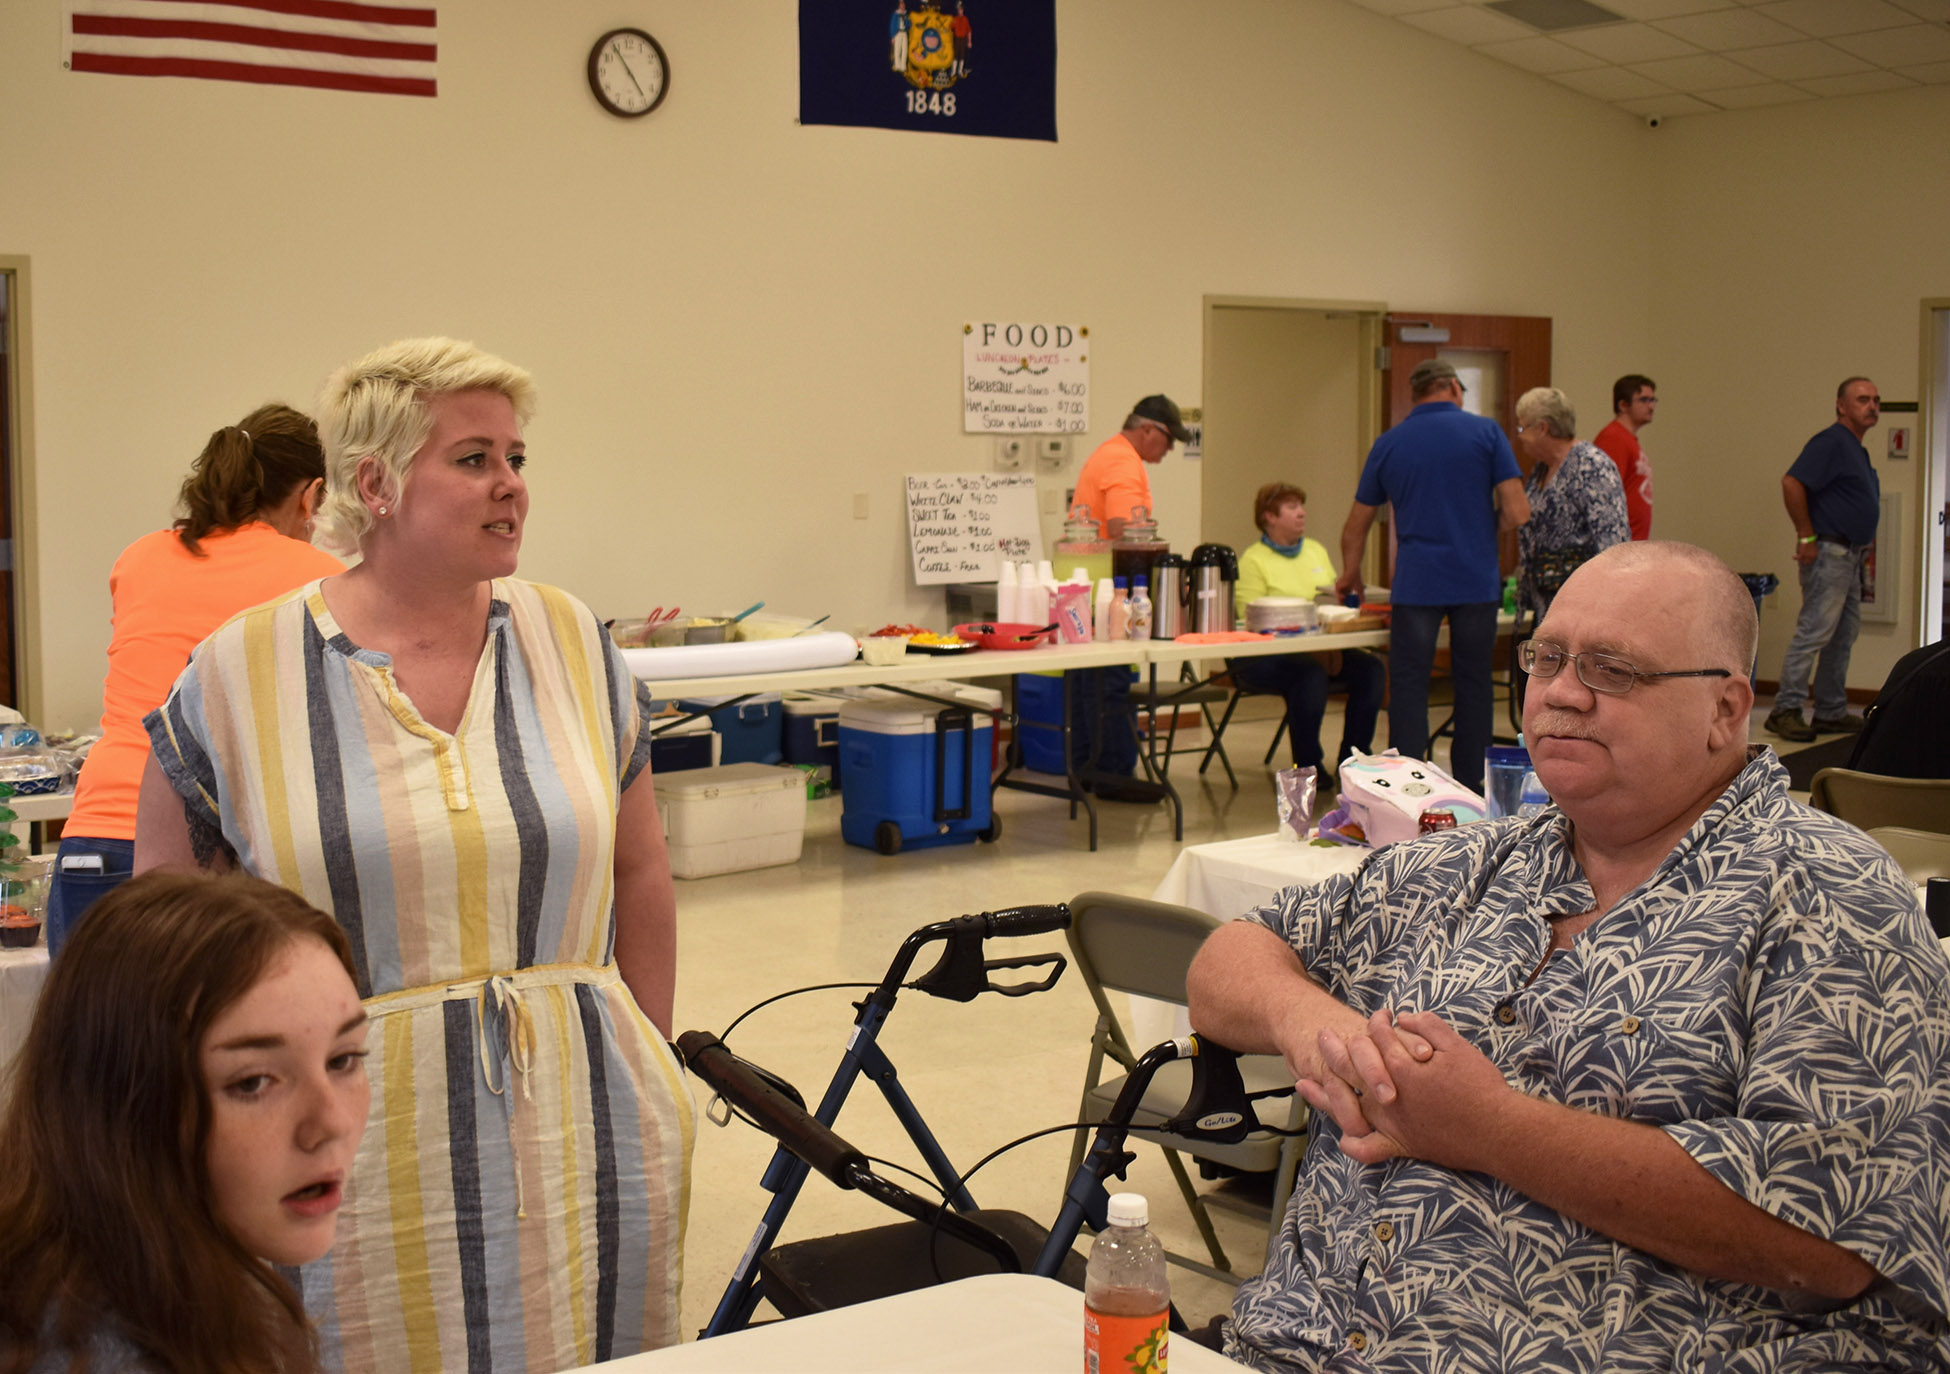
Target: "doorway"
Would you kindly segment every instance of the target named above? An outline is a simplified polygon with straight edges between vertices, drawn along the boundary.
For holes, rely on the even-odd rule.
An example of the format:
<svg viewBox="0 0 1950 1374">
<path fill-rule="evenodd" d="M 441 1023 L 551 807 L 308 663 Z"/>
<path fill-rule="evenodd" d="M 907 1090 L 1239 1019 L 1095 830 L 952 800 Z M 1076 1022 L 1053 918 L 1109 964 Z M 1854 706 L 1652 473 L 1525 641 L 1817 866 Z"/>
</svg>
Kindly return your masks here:
<svg viewBox="0 0 1950 1374">
<path fill-rule="evenodd" d="M 27 660 L 22 651 L 31 638 L 23 631 L 33 623 L 26 610 L 32 589 L 25 575 L 29 553 L 19 512 L 31 509 L 27 456 L 29 445 L 26 362 L 28 261 L 25 257 L 0 256 L 0 703 L 31 715 Z"/>
<path fill-rule="evenodd" d="M 1243 549 L 1260 537 L 1252 517 L 1254 494 L 1270 481 L 1288 481 L 1307 491 L 1308 536 L 1323 543 L 1339 565 L 1338 538 L 1368 450 L 1379 431 L 1381 414 L 1377 349 L 1386 308 L 1383 303 L 1207 295 L 1204 299 L 1203 410 L 1204 421 L 1200 497 L 1200 539 Z"/>
<path fill-rule="evenodd" d="M 1950 596 L 1946 596 L 1946 577 L 1950 577 L 1950 300 L 1934 299 L 1923 301 L 1921 389 L 1919 400 L 1917 442 L 1922 458 L 1918 537 L 1920 590 L 1917 644 L 1922 645 L 1950 638 Z"/>
<path fill-rule="evenodd" d="M 1514 441 L 1514 409 L 1517 398 L 1532 388 L 1550 385 L 1552 352 L 1552 318 L 1395 312 L 1387 315 L 1384 392 L 1387 402 L 1384 425 L 1391 428 L 1414 408 L 1409 377 L 1418 363 L 1439 357 L 1452 362 L 1465 386 L 1464 408 L 1494 420 L 1510 440 L 1520 470 L 1527 479 L 1530 465 Z M 1392 584 L 1393 527 L 1376 543 L 1380 583 Z M 1500 573 L 1506 576 L 1515 570 L 1518 538 L 1513 530 L 1499 536 Z"/>
</svg>

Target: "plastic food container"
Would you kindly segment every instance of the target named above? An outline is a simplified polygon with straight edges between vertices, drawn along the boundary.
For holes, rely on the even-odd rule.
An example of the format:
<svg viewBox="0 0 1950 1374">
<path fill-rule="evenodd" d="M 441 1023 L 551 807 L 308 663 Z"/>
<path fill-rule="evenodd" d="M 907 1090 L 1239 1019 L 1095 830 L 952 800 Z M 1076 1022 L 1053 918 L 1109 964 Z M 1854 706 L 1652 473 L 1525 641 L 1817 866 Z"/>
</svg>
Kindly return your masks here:
<svg viewBox="0 0 1950 1374">
<path fill-rule="evenodd" d="M 868 665 L 885 667 L 900 663 L 907 655 L 908 645 L 905 636 L 876 636 L 861 640 L 861 657 Z"/>
</svg>

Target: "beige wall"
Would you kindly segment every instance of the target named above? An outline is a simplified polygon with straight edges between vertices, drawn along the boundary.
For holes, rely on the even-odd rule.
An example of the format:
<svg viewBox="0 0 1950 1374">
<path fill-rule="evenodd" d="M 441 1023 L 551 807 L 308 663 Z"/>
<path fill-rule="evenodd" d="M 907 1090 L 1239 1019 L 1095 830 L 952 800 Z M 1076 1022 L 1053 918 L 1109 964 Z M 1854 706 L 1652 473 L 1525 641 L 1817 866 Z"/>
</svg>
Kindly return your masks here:
<svg viewBox="0 0 1950 1374">
<path fill-rule="evenodd" d="M 1950 86 L 1674 121 L 1658 131 L 1655 174 L 1642 186 L 1659 241 L 1669 243 L 1649 281 L 1653 347 L 1646 371 L 1660 381 L 1660 419 L 1643 434 L 1656 471 L 1655 533 L 1711 545 L 1742 570 L 1777 572 L 1785 584 L 1764 613 L 1760 676 L 1776 678 L 1799 604 L 1779 479 L 1809 436 L 1833 422 L 1835 386 L 1850 374 L 1869 374 L 1886 400 L 1918 400 L 1919 301 L 1950 294 L 1950 258 L 1943 249 L 1950 212 Z M 1915 584 L 1921 460 L 1887 462 L 1884 432 L 1878 428 L 1865 441 L 1887 491 L 1903 492 L 1903 617 L 1896 626 L 1865 624 L 1851 661 L 1851 686 L 1878 687 L 1897 658 L 1918 642 Z"/>
<path fill-rule="evenodd" d="M 607 615 L 664 604 L 735 607 L 755 599 L 843 624 L 938 615 L 938 594 L 912 588 L 897 500 L 903 472 L 987 467 L 990 443 L 959 432 L 959 325 L 970 317 L 1065 319 L 1092 327 L 1093 425 L 1069 471 L 1147 391 L 1198 404 L 1204 294 L 1385 300 L 1401 308 L 1553 315 L 1557 379 L 1589 408 L 1617 371 L 1649 366 L 1672 398 L 1653 438 L 1666 494 L 1682 496 L 1692 450 L 1752 453 L 1716 463 L 1714 490 L 1755 488 L 1740 506 L 1771 520 L 1769 484 L 1822 408 L 1794 404 L 1839 367 L 1912 371 L 1924 232 L 1878 220 L 1864 197 L 1895 146 L 1946 181 L 1921 129 L 1945 127 L 1945 91 L 1683 122 L 1651 134 L 1629 116 L 1335 0 L 1256 0 L 1229 6 L 1063 0 L 1058 144 L 796 127 L 794 6 L 652 3 L 630 16 L 662 39 L 675 69 L 667 106 L 641 123 L 604 117 L 585 91 L 581 63 L 602 21 L 512 0 L 442 7 L 440 98 L 428 101 L 69 75 L 60 69 L 58 0 L 0 6 L 0 252 L 32 259 L 37 541 L 22 553 L 43 650 L 33 709 L 46 724 L 86 726 L 97 711 L 108 630 L 107 569 L 123 544 L 166 521 L 176 484 L 208 432 L 270 396 L 307 404 L 334 365 L 391 337 L 436 331 L 469 337 L 534 369 L 543 402 L 530 436 L 534 506 L 523 572 L 570 587 Z M 1188 546 L 1201 528 L 1197 470 L 1173 457 L 1154 478 L 1167 538 Z M 1858 229 L 1879 247 L 1872 291 L 1848 291 L 1821 253 Z M 1816 207 L 1824 160 L 1861 141 L 1860 184 Z M 1737 164 L 1752 215 L 1718 189 L 1719 163 Z M 1763 373 L 1745 367 L 1754 332 L 1780 338 Z M 1832 360 L 1788 349 L 1791 330 L 1839 350 Z M 1757 163 L 1737 155 L 1749 136 L 1769 153 Z M 869 494 L 869 519 L 851 519 L 854 492 Z"/>
</svg>

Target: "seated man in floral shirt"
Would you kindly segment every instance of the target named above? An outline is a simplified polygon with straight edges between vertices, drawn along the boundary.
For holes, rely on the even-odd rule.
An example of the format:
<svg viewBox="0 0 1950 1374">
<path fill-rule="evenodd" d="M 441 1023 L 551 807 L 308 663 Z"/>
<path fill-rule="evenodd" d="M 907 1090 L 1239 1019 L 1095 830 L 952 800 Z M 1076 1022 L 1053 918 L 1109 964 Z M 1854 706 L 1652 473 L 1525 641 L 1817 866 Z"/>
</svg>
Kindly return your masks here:
<svg viewBox="0 0 1950 1374">
<path fill-rule="evenodd" d="M 1779 761 L 1747 744 L 1756 617 L 1744 584 L 1714 556 L 1682 544 L 1617 545 L 1578 569 L 1558 594 L 1522 662 L 1534 679 L 1523 716 L 1535 768 L 1556 803 L 1538 816 L 1471 825 L 1378 850 L 1358 872 L 1301 890 L 1213 933 L 1189 980 L 1193 1026 L 1240 1050 L 1283 1053 L 1315 1110 L 1306 1163 L 1265 1274 L 1241 1287 L 1227 1343 L 1234 1356 L 1265 1370 L 1779 1371 L 1945 1369 L 1950 1291 L 1950 968 L 1901 872 L 1863 833 L 1791 800 Z"/>
</svg>

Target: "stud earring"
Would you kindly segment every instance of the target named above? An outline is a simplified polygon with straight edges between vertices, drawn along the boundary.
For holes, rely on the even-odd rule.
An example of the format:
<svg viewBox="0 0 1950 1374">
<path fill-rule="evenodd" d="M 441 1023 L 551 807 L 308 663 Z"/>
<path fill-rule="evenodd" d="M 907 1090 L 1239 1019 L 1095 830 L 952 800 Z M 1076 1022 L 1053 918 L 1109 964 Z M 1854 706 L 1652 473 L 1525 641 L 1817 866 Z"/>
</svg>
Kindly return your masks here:
<svg viewBox="0 0 1950 1374">
<path fill-rule="evenodd" d="M 389 514 L 387 506 L 382 506 L 378 508 L 377 514 L 383 518 Z"/>
</svg>

